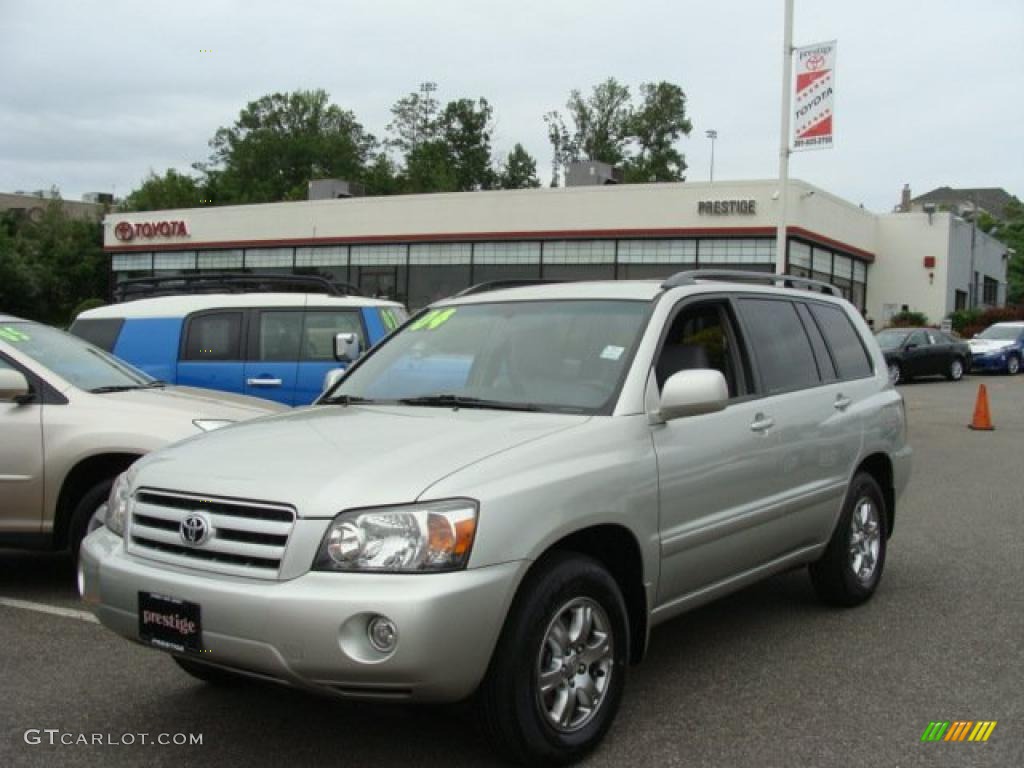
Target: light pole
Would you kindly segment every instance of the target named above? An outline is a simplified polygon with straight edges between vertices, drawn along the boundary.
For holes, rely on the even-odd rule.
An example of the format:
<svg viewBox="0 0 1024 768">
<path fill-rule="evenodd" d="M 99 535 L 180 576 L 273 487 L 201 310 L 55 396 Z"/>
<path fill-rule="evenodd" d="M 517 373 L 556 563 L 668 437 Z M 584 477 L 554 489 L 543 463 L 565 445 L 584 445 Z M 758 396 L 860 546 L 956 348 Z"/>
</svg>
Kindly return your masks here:
<svg viewBox="0 0 1024 768">
<path fill-rule="evenodd" d="M 711 140 L 711 157 L 710 168 L 709 181 L 713 183 L 714 167 L 714 151 L 715 141 L 718 136 L 717 130 L 713 129 L 706 130 L 706 136 Z"/>
</svg>

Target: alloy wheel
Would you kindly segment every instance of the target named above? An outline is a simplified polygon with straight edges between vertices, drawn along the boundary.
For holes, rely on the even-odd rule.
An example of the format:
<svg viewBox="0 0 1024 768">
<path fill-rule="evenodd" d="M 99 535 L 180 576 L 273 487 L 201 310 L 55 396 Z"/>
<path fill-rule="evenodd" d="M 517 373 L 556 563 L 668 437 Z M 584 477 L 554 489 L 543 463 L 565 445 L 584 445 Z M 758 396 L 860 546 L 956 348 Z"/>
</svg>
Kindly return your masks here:
<svg viewBox="0 0 1024 768">
<path fill-rule="evenodd" d="M 545 721 L 560 733 L 576 732 L 592 721 L 605 699 L 614 669 L 612 625 L 604 609 L 593 599 L 582 597 L 571 600 L 556 612 L 545 633 L 539 653 L 536 671 L 537 704 Z"/>
<path fill-rule="evenodd" d="M 851 529 L 849 555 L 849 566 L 854 575 L 860 583 L 866 585 L 870 583 L 876 571 L 881 543 L 881 530 L 878 507 L 873 500 L 863 496 L 856 504 L 851 519 Z"/>
</svg>

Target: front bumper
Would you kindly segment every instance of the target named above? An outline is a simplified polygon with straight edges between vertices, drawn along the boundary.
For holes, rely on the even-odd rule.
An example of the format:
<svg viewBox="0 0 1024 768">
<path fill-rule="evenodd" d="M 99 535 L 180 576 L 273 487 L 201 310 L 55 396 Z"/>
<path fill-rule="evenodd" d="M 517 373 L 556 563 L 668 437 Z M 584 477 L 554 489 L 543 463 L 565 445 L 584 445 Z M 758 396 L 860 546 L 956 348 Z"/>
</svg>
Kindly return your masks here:
<svg viewBox="0 0 1024 768">
<path fill-rule="evenodd" d="M 998 355 L 972 356 L 971 363 L 971 372 L 981 372 L 988 371 L 1003 372 L 1007 370 L 1007 355 Z"/>
<path fill-rule="evenodd" d="M 457 701 L 471 694 L 482 680 L 514 593 L 529 563 L 520 561 L 444 574 L 349 574 L 310 572 L 291 580 L 269 581 L 212 574 L 149 561 L 126 553 L 122 539 L 103 527 L 84 540 L 80 557 L 80 587 L 84 600 L 107 628 L 138 642 L 138 592 L 152 592 L 200 604 L 204 652 L 188 658 L 316 691 L 354 698 L 385 698 L 427 701 Z M 365 627 L 374 615 L 388 616 L 398 628 L 398 646 L 387 656 L 370 646 Z"/>
</svg>

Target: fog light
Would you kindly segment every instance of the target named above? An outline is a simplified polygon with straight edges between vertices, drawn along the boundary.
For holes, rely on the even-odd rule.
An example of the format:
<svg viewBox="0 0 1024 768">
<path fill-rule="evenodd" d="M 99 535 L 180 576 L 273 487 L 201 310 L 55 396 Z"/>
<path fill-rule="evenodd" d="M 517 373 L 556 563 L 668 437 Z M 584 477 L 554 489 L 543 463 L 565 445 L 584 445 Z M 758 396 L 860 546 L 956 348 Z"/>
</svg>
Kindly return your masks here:
<svg viewBox="0 0 1024 768">
<path fill-rule="evenodd" d="M 369 642 L 374 649 L 382 653 L 391 653 L 396 647 L 398 638 L 397 629 L 394 623 L 386 617 L 382 616 L 375 616 L 368 624 L 367 630 Z"/>
</svg>

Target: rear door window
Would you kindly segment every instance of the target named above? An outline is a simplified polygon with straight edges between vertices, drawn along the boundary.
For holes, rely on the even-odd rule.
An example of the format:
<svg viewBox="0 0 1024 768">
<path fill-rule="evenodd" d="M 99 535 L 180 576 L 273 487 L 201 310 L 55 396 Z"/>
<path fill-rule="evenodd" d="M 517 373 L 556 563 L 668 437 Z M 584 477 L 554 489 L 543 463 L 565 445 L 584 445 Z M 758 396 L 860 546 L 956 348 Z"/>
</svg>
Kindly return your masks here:
<svg viewBox="0 0 1024 768">
<path fill-rule="evenodd" d="M 810 387 L 819 384 L 820 380 L 810 340 L 792 302 L 785 300 L 742 298 L 737 301 L 743 318 L 747 337 L 757 363 L 757 367 L 765 394 L 773 394 Z"/>
<path fill-rule="evenodd" d="M 838 307 L 814 303 L 810 305 L 811 311 L 831 350 L 840 378 L 846 380 L 872 376 L 872 365 L 860 337 L 846 313 Z"/>
<path fill-rule="evenodd" d="M 186 339 L 182 359 L 192 361 L 228 361 L 241 359 L 241 348 L 242 312 L 238 311 L 208 313 L 192 317 L 189 321 Z"/>
<path fill-rule="evenodd" d="M 76 319 L 70 328 L 69 332 L 108 352 L 113 352 L 117 340 L 124 322 L 124 318 L 98 318 L 96 319 Z"/>
</svg>

